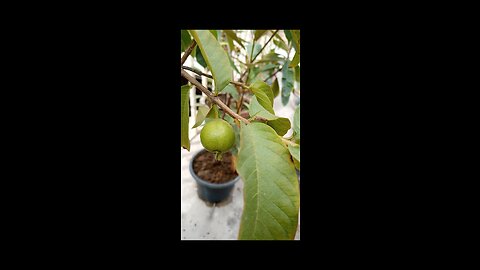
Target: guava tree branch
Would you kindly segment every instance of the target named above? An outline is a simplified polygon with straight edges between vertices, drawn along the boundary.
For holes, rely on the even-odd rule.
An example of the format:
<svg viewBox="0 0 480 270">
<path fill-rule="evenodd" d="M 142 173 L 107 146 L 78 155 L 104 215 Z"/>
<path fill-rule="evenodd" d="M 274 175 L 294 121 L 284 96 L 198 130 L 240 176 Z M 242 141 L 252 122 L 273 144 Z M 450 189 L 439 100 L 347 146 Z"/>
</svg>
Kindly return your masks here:
<svg viewBox="0 0 480 270">
<path fill-rule="evenodd" d="M 190 55 L 196 44 L 196 42 L 194 39 L 191 44 L 187 49 L 181 59 L 181 67 L 184 64 L 189 55 Z"/>
<path fill-rule="evenodd" d="M 261 49 L 255 56 L 252 60 L 252 62 L 251 60 L 252 64 L 257 57 L 262 52 L 266 46 L 273 38 L 279 30 L 276 30 L 272 35 L 269 40 L 265 43 Z"/>
<path fill-rule="evenodd" d="M 185 69 L 193 72 L 199 75 L 214 79 L 213 78 L 213 76 L 202 72 L 197 70 L 193 68 L 191 68 L 187 66 L 182 66 L 182 69 Z M 230 83 L 241 87 L 246 89 L 250 89 L 244 84 L 239 82 L 231 81 L 230 82 Z"/>
<path fill-rule="evenodd" d="M 204 93 L 206 94 L 209 99 L 223 109 L 223 110 L 234 118 L 244 122 L 244 123 L 249 124 L 251 122 L 241 116 L 234 112 L 227 106 L 217 97 L 213 96 L 213 94 L 194 78 L 185 71 L 185 70 L 181 69 L 181 76 L 182 76 Z"/>
<path fill-rule="evenodd" d="M 239 113 L 240 112 L 243 105 L 243 99 L 245 91 L 241 91 L 241 95 L 237 103 L 237 113 Z"/>
</svg>

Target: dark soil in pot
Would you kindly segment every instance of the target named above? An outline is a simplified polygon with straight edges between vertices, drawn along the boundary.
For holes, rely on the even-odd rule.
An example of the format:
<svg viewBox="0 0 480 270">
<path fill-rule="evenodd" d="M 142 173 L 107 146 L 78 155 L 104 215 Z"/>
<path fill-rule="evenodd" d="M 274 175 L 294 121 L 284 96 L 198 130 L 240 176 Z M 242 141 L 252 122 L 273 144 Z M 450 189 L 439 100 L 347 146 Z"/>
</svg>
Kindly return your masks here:
<svg viewBox="0 0 480 270">
<path fill-rule="evenodd" d="M 211 183 L 219 184 L 228 182 L 234 179 L 238 176 L 237 172 L 234 170 L 232 162 L 232 155 L 230 152 L 224 153 L 221 161 L 215 160 L 215 156 L 212 152 L 204 151 L 197 156 L 193 162 L 193 169 L 196 174 L 202 179 Z"/>
</svg>

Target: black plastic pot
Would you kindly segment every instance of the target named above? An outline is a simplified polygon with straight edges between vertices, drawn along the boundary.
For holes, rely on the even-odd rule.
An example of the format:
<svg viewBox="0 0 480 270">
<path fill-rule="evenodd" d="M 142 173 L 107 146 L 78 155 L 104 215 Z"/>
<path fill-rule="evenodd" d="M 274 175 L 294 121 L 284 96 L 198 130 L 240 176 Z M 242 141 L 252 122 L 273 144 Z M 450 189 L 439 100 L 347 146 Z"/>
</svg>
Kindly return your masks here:
<svg viewBox="0 0 480 270">
<path fill-rule="evenodd" d="M 203 149 L 196 153 L 191 160 L 189 165 L 189 169 L 191 174 L 197 183 L 197 191 L 198 195 L 202 200 L 207 201 L 212 203 L 216 203 L 227 199 L 230 195 L 233 189 L 236 182 L 240 180 L 240 176 L 238 176 L 232 180 L 226 183 L 217 184 L 208 182 L 202 179 L 197 175 L 195 173 L 193 169 L 193 162 L 198 155 L 206 151 L 207 150 Z"/>
</svg>

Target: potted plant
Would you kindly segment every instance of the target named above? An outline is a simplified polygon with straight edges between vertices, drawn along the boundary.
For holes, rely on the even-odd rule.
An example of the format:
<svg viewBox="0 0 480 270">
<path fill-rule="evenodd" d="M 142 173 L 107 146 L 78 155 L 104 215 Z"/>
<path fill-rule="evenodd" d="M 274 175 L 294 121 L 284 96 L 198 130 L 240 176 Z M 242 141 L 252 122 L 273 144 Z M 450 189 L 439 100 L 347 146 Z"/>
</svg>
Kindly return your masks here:
<svg viewBox="0 0 480 270">
<path fill-rule="evenodd" d="M 214 154 L 204 149 L 197 152 L 189 163 L 189 168 L 190 172 L 197 184 L 197 192 L 199 197 L 203 200 L 212 203 L 217 203 L 225 200 L 230 196 L 235 184 L 241 179 L 234 167 L 232 170 L 232 157 L 230 152 L 229 152 L 223 156 L 222 160 L 216 160 Z"/>
<path fill-rule="evenodd" d="M 205 149 L 195 154 L 190 165 L 190 170 L 198 185 L 198 195 L 203 199 L 209 201 L 220 201 L 228 197 L 231 189 L 240 178 L 244 183 L 244 205 L 238 236 L 239 240 L 281 240 L 294 239 L 297 228 L 300 199 L 299 179 L 296 173 L 300 171 L 300 92 L 296 89 L 295 112 L 292 120 L 276 115 L 273 107 L 275 97 L 280 96 L 282 105 L 288 104 L 295 85 L 299 89 L 300 41 L 300 30 L 256 30 L 252 31 L 214 30 L 182 30 L 181 76 L 189 82 L 181 86 L 181 146 L 190 151 L 189 130 L 189 97 L 188 92 L 193 85 L 207 96 L 208 104 L 199 108 L 194 127 L 204 125 L 200 135 L 201 143 Z M 216 183 L 213 178 L 206 182 L 199 167 L 213 167 L 222 165 L 224 177 L 221 183 Z M 209 75 L 183 64 L 189 55 L 209 70 Z M 196 80 L 190 73 L 206 77 L 212 80 L 212 92 Z M 291 135 L 285 136 L 290 129 Z"/>
</svg>

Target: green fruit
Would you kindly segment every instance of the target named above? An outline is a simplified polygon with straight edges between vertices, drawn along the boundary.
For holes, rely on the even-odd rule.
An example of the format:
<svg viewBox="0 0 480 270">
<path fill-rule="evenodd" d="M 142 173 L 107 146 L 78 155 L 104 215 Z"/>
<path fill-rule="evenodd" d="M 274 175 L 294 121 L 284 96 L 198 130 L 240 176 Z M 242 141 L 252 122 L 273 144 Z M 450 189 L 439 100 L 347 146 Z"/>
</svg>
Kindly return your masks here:
<svg viewBox="0 0 480 270">
<path fill-rule="evenodd" d="M 234 131 L 232 127 L 229 123 L 224 120 L 220 119 L 214 119 L 207 123 L 203 128 L 200 135 L 201 142 L 205 149 L 211 152 L 217 152 L 221 153 L 225 152 L 231 148 L 235 142 L 235 136 Z"/>
</svg>

